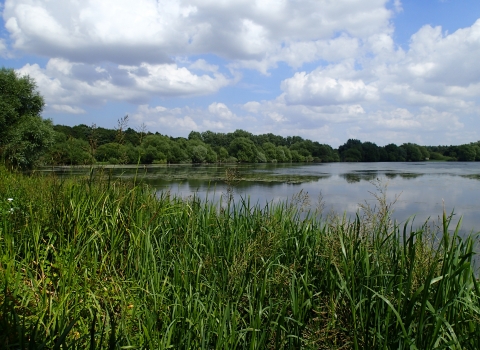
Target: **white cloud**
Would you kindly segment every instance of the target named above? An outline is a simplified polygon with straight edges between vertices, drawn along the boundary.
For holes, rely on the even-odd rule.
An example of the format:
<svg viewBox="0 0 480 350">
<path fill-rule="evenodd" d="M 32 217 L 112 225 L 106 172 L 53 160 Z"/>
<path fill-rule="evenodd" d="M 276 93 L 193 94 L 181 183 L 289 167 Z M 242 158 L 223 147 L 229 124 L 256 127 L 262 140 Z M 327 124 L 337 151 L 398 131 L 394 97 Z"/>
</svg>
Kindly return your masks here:
<svg viewBox="0 0 480 350">
<path fill-rule="evenodd" d="M 394 0 L 394 7 L 396 12 L 398 13 L 403 12 L 403 7 L 401 1 L 402 0 Z"/>
<path fill-rule="evenodd" d="M 217 116 L 221 119 L 226 120 L 231 120 L 229 121 L 235 120 L 239 120 L 239 119 L 225 104 L 221 103 L 214 102 L 208 106 L 208 111 L 212 114 Z"/>
<path fill-rule="evenodd" d="M 4 39 L 0 39 L 0 57 L 7 57 L 8 55 L 8 50 Z"/>
<path fill-rule="evenodd" d="M 148 129 L 159 130 L 164 134 L 176 136 L 184 136 L 193 130 L 198 130 L 198 124 L 188 115 L 191 110 L 187 109 L 183 110 L 179 108 L 168 109 L 168 108 L 161 106 L 150 107 L 149 105 L 139 105 L 137 111 L 133 113 L 132 120 L 139 125 L 144 124 Z"/>
<path fill-rule="evenodd" d="M 314 106 L 297 104 L 298 105 L 290 105 L 286 103 L 283 95 L 274 100 L 258 102 L 254 101 L 248 102 L 241 107 L 250 114 L 256 121 L 255 123 L 243 128 L 248 130 L 256 134 L 263 133 L 273 133 L 285 136 L 300 135 L 319 141 L 323 143 L 328 143 L 335 146 L 339 144 L 342 139 L 332 131 L 343 128 L 345 130 L 345 123 L 362 123 L 368 121 L 368 117 L 362 107 L 358 104 L 344 105 Z"/>
<path fill-rule="evenodd" d="M 411 112 L 406 109 L 402 108 L 397 108 L 396 110 L 390 111 L 386 113 L 378 112 L 371 117 L 375 120 L 375 123 L 388 129 L 414 129 L 421 128 L 421 124 L 415 117 Z"/>
<path fill-rule="evenodd" d="M 87 112 L 81 108 L 76 106 L 62 105 L 55 104 L 51 106 L 48 106 L 47 104 L 47 108 L 50 108 L 56 112 L 59 112 L 71 114 L 83 114 Z"/>
<path fill-rule="evenodd" d="M 227 107 L 224 103 L 214 102 L 205 109 L 201 108 L 192 108 L 188 107 L 180 108 L 167 108 L 163 106 L 150 106 L 146 104 L 140 105 L 132 115 L 132 120 L 138 125 L 143 123 L 149 128 L 153 130 L 158 130 L 163 134 L 186 137 L 190 131 L 194 130 L 199 131 L 211 130 L 217 132 L 229 132 L 239 128 L 245 129 L 244 124 L 246 118 L 240 118 Z"/>
<path fill-rule="evenodd" d="M 267 75 L 270 68 L 277 66 L 277 62 L 285 62 L 293 68 L 299 68 L 305 63 L 315 62 L 321 59 L 327 61 L 332 62 L 347 59 L 351 59 L 359 54 L 360 44 L 359 39 L 350 37 L 346 34 L 335 38 L 326 40 L 296 41 L 285 42 L 282 46 L 275 49 L 267 53 L 263 59 L 244 59 L 233 62 L 229 66 L 236 69 L 244 68 L 255 69 Z"/>
<path fill-rule="evenodd" d="M 231 0 L 227 1 L 185 0 L 164 0 L 160 2 L 153 0 L 106 0 L 98 1 L 52 0 L 45 2 L 29 0 L 6 0 L 3 16 L 15 48 L 30 53 L 60 57 L 76 62 L 110 62 L 128 65 L 167 63 L 172 56 L 211 53 L 230 59 L 242 61 L 263 61 L 267 57 L 268 65 L 273 65 L 278 60 L 285 60 L 290 64 L 298 66 L 302 62 L 325 56 L 345 55 L 351 50 L 344 42 L 355 38 L 366 38 L 387 28 L 392 14 L 385 6 L 386 0 L 370 0 L 306 1 Z M 297 48 L 308 42 L 315 42 L 307 58 L 296 57 Z M 339 33 L 343 33 L 340 40 L 331 39 Z"/>
<path fill-rule="evenodd" d="M 438 111 L 430 107 L 421 107 L 419 111 L 415 114 L 404 108 L 399 108 L 389 111 L 378 111 L 370 116 L 370 119 L 379 126 L 395 130 L 409 130 L 413 133 L 416 131 L 420 132 L 433 131 L 444 131 L 448 125 L 448 131 L 458 130 L 462 129 L 464 125 L 459 120 L 458 116 L 450 112 Z"/>
<path fill-rule="evenodd" d="M 442 33 L 442 27 L 437 27 L 425 26 L 412 36 L 409 49 L 403 61 L 399 62 L 397 66 L 392 67 L 393 72 L 407 81 L 411 81 L 420 86 L 429 83 L 461 86 L 465 87 L 479 82 L 480 78 L 480 67 L 477 60 L 480 56 L 480 18 L 470 27 L 460 29 L 449 35 Z"/>
<path fill-rule="evenodd" d="M 211 76 L 206 74 L 202 75 L 198 75 L 192 74 L 186 67 L 179 67 L 175 64 L 160 64 L 152 65 L 147 63 L 143 63 L 139 66 L 118 66 L 118 70 L 128 72 L 128 77 L 134 82 L 136 87 L 141 90 L 158 94 L 165 96 L 177 96 L 200 95 L 210 94 L 217 91 L 221 88 L 227 86 L 230 82 L 223 74 L 215 73 Z"/>
<path fill-rule="evenodd" d="M 213 65 L 209 64 L 203 59 L 199 59 L 189 65 L 189 69 L 192 70 L 198 70 L 202 71 L 215 73 L 217 72 L 219 67 L 217 65 Z"/>
<path fill-rule="evenodd" d="M 214 93 L 224 86 L 230 84 L 230 80 L 223 75 L 218 73 L 199 75 L 194 74 L 184 67 L 180 67 L 175 64 L 164 64 L 152 65 L 144 63 L 139 66 L 120 66 L 108 65 L 104 67 L 79 63 L 73 63 L 63 59 L 50 59 L 44 70 L 37 64 L 28 64 L 17 71 L 21 74 L 27 74 L 34 78 L 41 93 L 45 98 L 47 103 L 53 105 L 79 105 L 84 103 L 94 105 L 98 105 L 110 101 L 146 102 L 153 97 L 190 96 L 196 96 Z"/>
<path fill-rule="evenodd" d="M 318 69 L 310 73 L 302 72 L 297 73 L 291 78 L 284 80 L 281 85 L 285 95 L 286 102 L 290 104 L 303 104 L 316 106 L 333 105 L 351 103 L 356 103 L 364 101 L 370 101 L 378 99 L 378 94 L 375 86 L 366 84 L 360 79 L 355 79 L 341 78 L 342 74 L 346 76 L 354 71 L 348 72 L 348 68 L 342 65 L 341 69 L 345 69 L 345 72 L 338 71 L 337 67 L 332 67 L 325 69 Z"/>
<path fill-rule="evenodd" d="M 129 102 L 141 106 L 132 114 L 160 132 L 176 135 L 193 130 L 231 131 L 239 127 L 256 133 L 271 132 L 285 135 L 300 134 L 337 145 L 352 137 L 380 142 L 425 142 L 436 139 L 466 142 L 463 136 L 476 137 L 480 111 L 480 19 L 471 26 L 447 34 L 441 27 L 423 26 L 411 37 L 408 47 L 401 48 L 395 42 L 396 34 L 392 18 L 403 10 L 401 0 L 320 0 L 316 1 L 268 0 L 140 0 L 133 2 L 126 0 L 48 0 L 5 0 L 3 16 L 10 38 L 0 41 L 0 55 L 7 55 L 7 46 L 20 56 L 25 53 L 48 57 L 45 67 L 32 63 L 17 70 L 35 79 L 48 104 L 46 111 L 71 114 L 84 113 L 87 105 L 101 106 L 111 101 Z M 241 78 L 244 84 L 227 91 L 252 93 L 251 97 L 229 96 L 230 106 L 214 95 L 223 88 L 237 84 Z M 165 99 L 206 96 L 193 102 L 206 107 L 192 109 L 190 100 L 174 104 L 185 107 L 171 108 L 156 105 Z M 253 93 L 263 90 L 270 100 L 254 100 Z M 257 72 L 245 72 L 252 69 L 274 77 L 259 81 Z"/>
</svg>

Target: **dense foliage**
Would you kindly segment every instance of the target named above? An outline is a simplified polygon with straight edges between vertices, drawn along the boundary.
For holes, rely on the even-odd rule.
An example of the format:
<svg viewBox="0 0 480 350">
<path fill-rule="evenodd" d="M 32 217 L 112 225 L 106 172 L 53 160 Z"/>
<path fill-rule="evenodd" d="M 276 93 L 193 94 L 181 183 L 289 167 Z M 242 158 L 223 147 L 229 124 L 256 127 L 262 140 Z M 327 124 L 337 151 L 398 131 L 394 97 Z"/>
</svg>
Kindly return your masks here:
<svg viewBox="0 0 480 350">
<path fill-rule="evenodd" d="M 300 195 L 288 202 L 264 207 L 252 206 L 246 201 L 235 203 L 227 199 L 219 206 L 192 198 L 186 201 L 164 195 L 157 199 L 151 188 L 114 181 L 93 174 L 87 179 L 60 179 L 53 177 L 28 177 L 0 169 L 0 344 L 6 349 L 311 349 L 477 349 L 480 342 L 480 286 L 472 269 L 474 237 L 461 238 L 448 230 L 448 217 L 443 217 L 443 229 L 431 232 L 428 225 L 415 229 L 396 227 L 389 219 L 390 208 L 382 194 L 378 195 L 380 212 L 365 208 L 364 214 L 352 222 L 336 217 L 323 219 L 300 212 L 308 198 Z"/>
<path fill-rule="evenodd" d="M 25 169 L 32 168 L 40 163 L 42 155 L 46 149 L 50 147 L 53 141 L 53 132 L 51 121 L 42 119 L 40 115 L 44 105 L 44 100 L 36 89 L 35 83 L 29 76 L 20 76 L 12 69 L 0 68 L 0 157 L 8 166 Z"/>
<path fill-rule="evenodd" d="M 310 141 L 297 136 L 286 138 L 272 134 L 254 135 L 246 131 L 240 130 L 230 133 L 216 133 L 209 131 L 201 133 L 192 131 L 187 138 L 175 138 L 155 133 L 138 132 L 130 128 L 107 129 L 80 125 L 72 127 L 55 125 L 56 141 L 49 154 L 49 162 L 53 164 L 90 164 L 94 162 L 104 162 L 116 164 L 132 164 L 203 163 L 230 162 L 246 162 L 250 163 L 265 162 L 328 162 L 339 161 L 338 153 L 328 145 Z"/>
<path fill-rule="evenodd" d="M 374 143 L 351 139 L 337 149 L 325 144 L 295 136 L 284 137 L 270 133 L 257 135 L 240 129 L 230 133 L 200 132 L 192 131 L 187 138 L 180 137 L 175 138 L 160 134 L 134 130 L 128 127 L 128 116 L 120 119 L 116 129 L 109 129 L 81 124 L 76 126 L 52 125 L 51 121 L 42 119 L 40 115 L 44 106 L 44 100 L 37 90 L 34 80 L 27 76 L 19 76 L 14 70 L 4 68 L 0 70 L 0 159 L 9 166 L 28 170 L 40 164 L 67 165 L 75 165 L 101 163 L 120 164 L 147 164 L 240 162 L 251 163 L 282 162 L 374 162 L 441 160 L 480 161 L 480 142 L 455 146 L 422 146 L 411 143 L 405 143 L 399 146 L 393 144 L 378 146 Z"/>
<path fill-rule="evenodd" d="M 293 138 L 285 138 L 271 134 L 257 135 L 241 130 L 225 134 L 208 131 L 203 133 L 191 132 L 188 139 L 170 137 L 159 134 L 137 132 L 130 128 L 124 130 L 113 130 L 80 125 L 75 127 L 55 126 L 57 142 L 50 152 L 50 159 L 53 164 L 88 164 L 96 161 L 112 163 L 135 164 L 139 162 L 144 164 L 237 162 L 280 162 L 303 161 L 338 161 L 338 155 L 331 147 L 297 137 Z"/>
<path fill-rule="evenodd" d="M 69 165 L 90 164 L 97 162 L 116 164 L 146 164 L 240 162 L 255 163 L 280 162 L 384 162 L 438 160 L 461 161 L 480 161 L 480 142 L 457 146 L 422 146 L 411 143 L 406 143 L 399 146 L 392 144 L 378 146 L 374 143 L 351 139 L 337 149 L 333 149 L 331 146 L 297 136 L 287 137 L 271 134 L 256 135 L 243 130 L 237 130 L 231 133 L 199 132 L 192 131 L 187 138 L 175 138 L 155 133 L 139 132 L 129 128 L 108 129 L 80 124 L 73 127 L 58 125 L 54 126 L 56 133 L 56 142 L 50 151 L 47 161 L 52 164 L 65 164 Z"/>
<path fill-rule="evenodd" d="M 360 140 L 350 139 L 338 149 L 341 161 L 366 162 L 396 162 L 433 160 L 454 161 L 480 161 L 480 142 L 473 143 L 456 146 L 422 146 L 412 143 L 405 143 L 399 146 L 392 143 L 382 147 L 376 145 L 375 143 L 367 142 L 362 143 Z"/>
</svg>

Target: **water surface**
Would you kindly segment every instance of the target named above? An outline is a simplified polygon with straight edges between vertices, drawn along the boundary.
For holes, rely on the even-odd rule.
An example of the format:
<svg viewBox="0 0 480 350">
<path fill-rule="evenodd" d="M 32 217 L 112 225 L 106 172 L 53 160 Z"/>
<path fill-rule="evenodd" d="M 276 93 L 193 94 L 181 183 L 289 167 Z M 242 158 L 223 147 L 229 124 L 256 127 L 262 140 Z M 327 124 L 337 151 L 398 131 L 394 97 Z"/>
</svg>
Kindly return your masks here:
<svg viewBox="0 0 480 350">
<path fill-rule="evenodd" d="M 454 210 L 453 226 L 457 224 L 459 217 L 463 217 L 462 227 L 464 232 L 480 230 L 480 162 L 408 162 L 406 163 L 342 163 L 296 164 L 220 165 L 197 166 L 185 165 L 126 167 L 116 167 L 104 170 L 116 177 L 135 177 L 153 186 L 159 195 L 164 190 L 183 197 L 195 195 L 217 201 L 232 189 L 236 200 L 249 198 L 251 203 L 263 205 L 268 203 L 289 200 L 298 193 L 307 194 L 311 209 L 315 209 L 321 200 L 324 205 L 323 213 L 334 212 L 354 217 L 363 203 L 373 206 L 378 204 L 373 194 L 377 193 L 376 184 L 387 188 L 387 202 L 394 202 L 394 218 L 401 223 L 414 216 L 415 222 L 419 225 L 428 219 L 436 219 L 441 216 L 444 208 L 449 215 Z M 86 173 L 89 169 L 81 168 L 60 169 L 70 174 Z M 226 182 L 226 176 L 230 181 Z"/>
</svg>

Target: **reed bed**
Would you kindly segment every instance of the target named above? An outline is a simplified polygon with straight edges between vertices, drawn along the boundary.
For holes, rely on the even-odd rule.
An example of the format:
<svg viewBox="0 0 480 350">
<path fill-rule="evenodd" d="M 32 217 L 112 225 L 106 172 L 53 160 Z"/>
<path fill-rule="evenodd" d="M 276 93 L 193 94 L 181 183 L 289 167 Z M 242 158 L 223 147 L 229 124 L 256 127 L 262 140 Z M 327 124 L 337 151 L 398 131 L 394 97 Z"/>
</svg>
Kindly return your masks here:
<svg viewBox="0 0 480 350">
<path fill-rule="evenodd" d="M 176 198 L 166 193 L 159 197 L 144 185 L 97 177 L 69 179 L 21 175 L 0 170 L 0 347 L 7 349 L 357 349 L 477 349 L 480 342 L 480 289 L 472 264 L 476 236 L 459 237 L 458 228 L 449 230 L 449 217 L 444 214 L 440 232 L 433 232 L 427 223 L 417 229 L 408 223 L 400 227 L 390 221 L 388 208 L 349 220 L 343 217 L 322 217 L 304 212 L 295 200 L 263 206 L 253 205 L 247 199 L 237 202 L 227 199 L 222 203 Z"/>
</svg>

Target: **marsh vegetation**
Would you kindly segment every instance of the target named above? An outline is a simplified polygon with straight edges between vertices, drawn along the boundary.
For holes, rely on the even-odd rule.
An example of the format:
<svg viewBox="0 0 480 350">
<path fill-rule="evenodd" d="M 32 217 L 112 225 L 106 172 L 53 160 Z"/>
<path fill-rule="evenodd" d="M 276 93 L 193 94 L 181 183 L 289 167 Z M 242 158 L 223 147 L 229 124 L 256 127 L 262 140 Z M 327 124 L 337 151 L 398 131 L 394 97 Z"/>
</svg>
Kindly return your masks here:
<svg viewBox="0 0 480 350">
<path fill-rule="evenodd" d="M 147 185 L 133 181 L 103 177 L 61 178 L 53 176 L 26 176 L 1 169 L 0 196 L 0 341 L 7 349 L 66 348 L 91 349 L 175 348 L 218 349 L 330 349 L 395 348 L 408 349 L 457 348 L 476 349 L 480 341 L 480 289 L 472 264 L 476 237 L 471 235 L 461 238 L 445 212 L 437 230 L 428 224 L 414 229 L 408 222 L 400 227 L 391 220 L 391 208 L 382 189 L 377 194 L 378 205 L 365 210 L 353 219 L 304 211 L 310 199 L 304 192 L 286 201 L 264 205 L 251 204 L 248 199 L 234 200 L 227 196 L 219 205 L 194 197 L 181 199 L 165 192 L 159 196 Z"/>
</svg>

